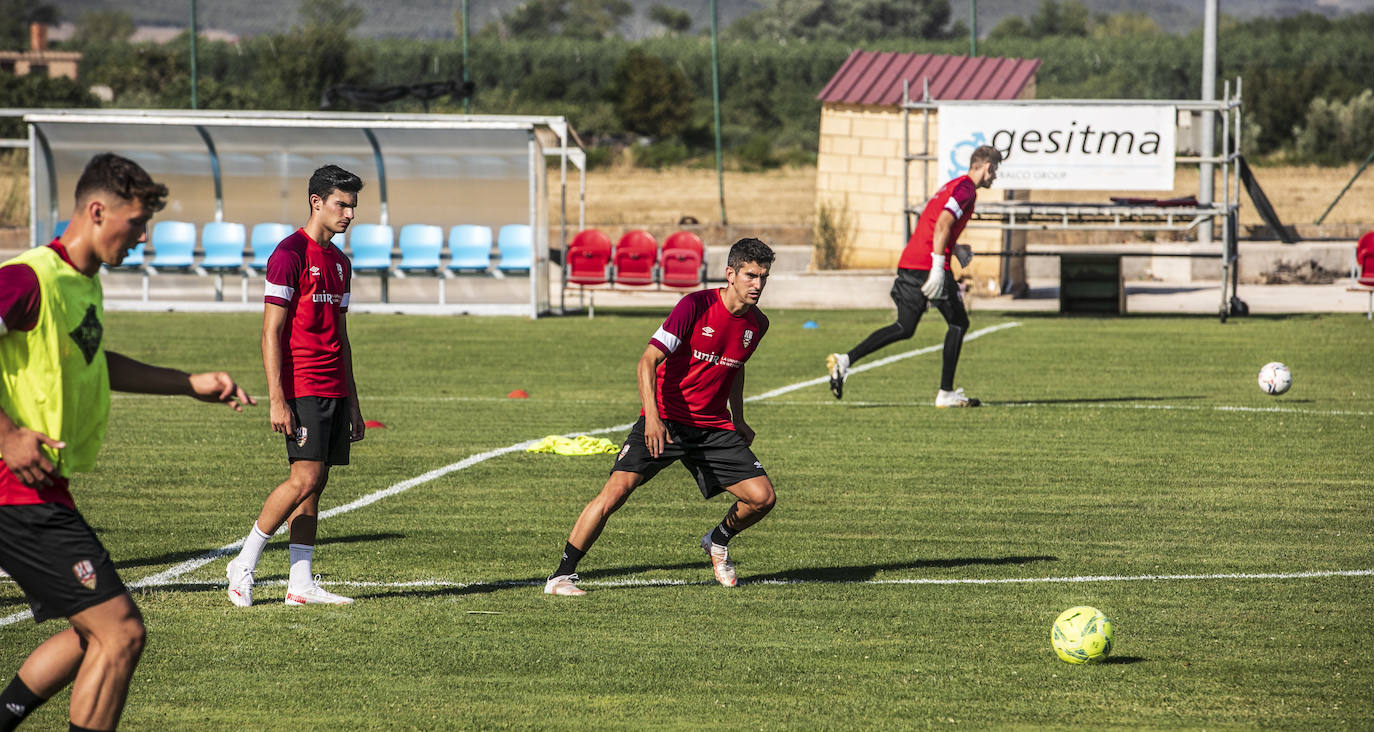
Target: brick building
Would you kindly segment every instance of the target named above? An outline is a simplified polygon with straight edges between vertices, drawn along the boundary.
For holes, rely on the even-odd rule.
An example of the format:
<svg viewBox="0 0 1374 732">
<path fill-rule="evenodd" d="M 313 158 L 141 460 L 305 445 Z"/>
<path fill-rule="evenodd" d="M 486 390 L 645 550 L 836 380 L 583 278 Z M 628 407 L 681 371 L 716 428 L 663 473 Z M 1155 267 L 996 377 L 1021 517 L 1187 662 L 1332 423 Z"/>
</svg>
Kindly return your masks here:
<svg viewBox="0 0 1374 732">
<path fill-rule="evenodd" d="M 36 23 L 30 25 L 30 49 L 25 51 L 8 50 L 0 51 L 0 71 L 22 76 L 33 74 L 41 74 L 49 78 L 64 77 L 76 80 L 81 53 L 70 51 L 56 51 L 48 48 L 47 37 L 47 26 Z"/>
</svg>

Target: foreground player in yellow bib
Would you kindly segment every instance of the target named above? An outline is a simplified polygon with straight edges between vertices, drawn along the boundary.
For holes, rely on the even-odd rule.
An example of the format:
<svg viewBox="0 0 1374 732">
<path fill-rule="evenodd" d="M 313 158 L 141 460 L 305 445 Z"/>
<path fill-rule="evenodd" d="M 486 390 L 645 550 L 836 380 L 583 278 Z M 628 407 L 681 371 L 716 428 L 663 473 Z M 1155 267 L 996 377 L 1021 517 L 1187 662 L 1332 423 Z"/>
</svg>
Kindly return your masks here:
<svg viewBox="0 0 1374 732">
<path fill-rule="evenodd" d="M 0 265 L 0 484 L 0 563 L 25 593 L 37 622 L 65 616 L 72 626 L 46 640 L 28 657 L 0 696 L 0 730 L 10 730 L 52 695 L 71 683 L 70 726 L 72 730 L 112 730 L 117 726 L 146 637 L 141 614 L 98 538 L 76 508 L 67 484 L 72 474 L 92 470 L 105 433 L 111 390 L 156 394 L 184 394 L 204 401 L 225 403 L 237 410 L 255 402 L 224 372 L 190 374 L 146 364 L 104 349 L 101 265 L 117 266 L 146 235 L 148 222 L 168 192 L 133 161 L 108 153 L 92 158 L 76 185 L 76 209 L 62 237 Z"/>
</svg>

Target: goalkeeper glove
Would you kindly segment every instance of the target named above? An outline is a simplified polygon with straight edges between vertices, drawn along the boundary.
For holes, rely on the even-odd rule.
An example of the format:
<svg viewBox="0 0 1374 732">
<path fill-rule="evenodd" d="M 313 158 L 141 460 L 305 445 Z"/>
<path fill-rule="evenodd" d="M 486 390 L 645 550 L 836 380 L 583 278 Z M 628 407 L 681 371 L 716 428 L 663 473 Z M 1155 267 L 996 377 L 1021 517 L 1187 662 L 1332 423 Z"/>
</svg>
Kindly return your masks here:
<svg viewBox="0 0 1374 732">
<path fill-rule="evenodd" d="M 932 255 L 932 266 L 927 279 L 921 289 L 923 294 L 930 300 L 942 299 L 945 275 L 944 264 L 945 259 L 943 255 Z"/>
</svg>

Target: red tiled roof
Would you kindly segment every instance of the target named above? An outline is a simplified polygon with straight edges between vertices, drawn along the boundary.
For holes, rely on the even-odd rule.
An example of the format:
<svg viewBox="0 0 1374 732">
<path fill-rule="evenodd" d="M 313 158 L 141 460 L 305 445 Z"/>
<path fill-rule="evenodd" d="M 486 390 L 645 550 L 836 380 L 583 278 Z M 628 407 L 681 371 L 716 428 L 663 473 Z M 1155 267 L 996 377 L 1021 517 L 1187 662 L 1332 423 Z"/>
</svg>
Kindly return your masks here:
<svg viewBox="0 0 1374 732">
<path fill-rule="evenodd" d="M 931 97 L 936 100 L 1007 100 L 1016 98 L 1031 80 L 1040 64 L 1039 59 L 995 58 L 888 52 L 869 52 L 855 49 L 817 97 L 821 102 L 895 106 L 901 102 L 903 80 L 910 81 L 910 94 L 913 99 L 921 99 L 923 79 L 928 79 Z"/>
</svg>

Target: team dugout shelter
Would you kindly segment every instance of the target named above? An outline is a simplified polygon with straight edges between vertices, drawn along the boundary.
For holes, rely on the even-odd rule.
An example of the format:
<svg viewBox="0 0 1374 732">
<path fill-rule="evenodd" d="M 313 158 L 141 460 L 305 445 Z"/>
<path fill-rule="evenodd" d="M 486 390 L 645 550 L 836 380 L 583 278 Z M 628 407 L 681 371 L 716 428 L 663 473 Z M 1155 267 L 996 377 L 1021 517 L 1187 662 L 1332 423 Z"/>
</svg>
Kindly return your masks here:
<svg viewBox="0 0 1374 732">
<path fill-rule="evenodd" d="M 385 278 L 407 275 L 401 267 L 373 267 L 370 272 L 383 277 L 382 303 L 357 297 L 361 278 L 366 277 L 355 256 L 353 310 L 406 310 L 538 316 L 550 312 L 550 235 L 567 241 L 570 227 L 581 230 L 585 213 L 585 155 L 573 129 L 563 117 L 467 115 L 131 110 L 42 110 L 24 115 L 29 133 L 31 246 L 50 241 L 71 214 L 71 193 L 91 156 L 108 150 L 133 159 L 171 190 L 166 207 L 153 221 L 189 222 L 201 233 L 210 222 L 238 222 L 247 231 L 264 222 L 300 226 L 308 216 L 306 185 L 315 168 L 332 163 L 356 173 L 364 180 L 349 238 L 365 224 L 394 237 L 391 253 L 400 265 L 400 235 L 408 224 L 423 224 L 443 230 L 443 258 L 431 274 L 460 282 L 454 302 L 416 306 L 385 303 Z M 450 234 L 457 226 L 493 231 L 492 266 L 450 270 Z M 507 227 L 528 237 L 528 263 L 524 269 L 497 269 L 497 236 Z M 576 219 L 569 222 L 568 181 L 571 164 L 578 172 Z M 157 236 L 154 229 L 147 260 L 156 263 Z M 334 240 L 351 254 L 351 242 Z M 246 264 L 253 255 L 245 241 Z"/>
</svg>

